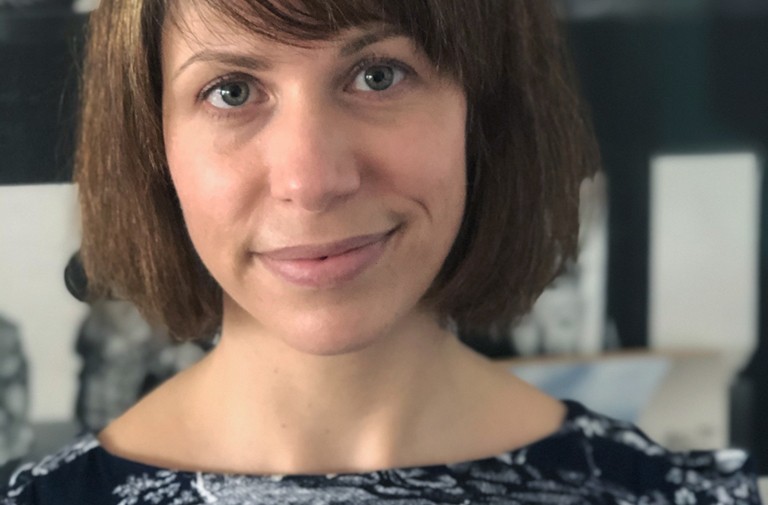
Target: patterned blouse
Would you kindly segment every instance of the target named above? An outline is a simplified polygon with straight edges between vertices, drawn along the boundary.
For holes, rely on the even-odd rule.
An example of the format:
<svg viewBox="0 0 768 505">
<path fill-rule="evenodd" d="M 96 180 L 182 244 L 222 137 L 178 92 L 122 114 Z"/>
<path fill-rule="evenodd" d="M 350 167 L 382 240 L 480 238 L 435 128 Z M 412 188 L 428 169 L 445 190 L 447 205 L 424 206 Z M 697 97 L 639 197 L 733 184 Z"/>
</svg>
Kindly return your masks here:
<svg viewBox="0 0 768 505">
<path fill-rule="evenodd" d="M 454 464 L 386 470 L 360 474 L 260 476 L 177 471 L 150 466 L 115 456 L 103 449 L 93 434 L 80 438 L 59 452 L 35 464 L 24 465 L 15 472 L 6 488 L 0 489 L 0 505 L 201 505 L 206 504 L 229 505 L 278 504 L 282 505 L 391 504 L 403 505 L 468 504 L 596 504 L 691 505 L 708 504 L 741 505 L 760 503 L 751 462 L 744 452 L 736 450 L 676 453 L 668 451 L 650 440 L 632 424 L 618 421 L 593 413 L 578 403 L 567 401 L 568 417 L 558 432 L 529 446 L 489 458 Z"/>
</svg>

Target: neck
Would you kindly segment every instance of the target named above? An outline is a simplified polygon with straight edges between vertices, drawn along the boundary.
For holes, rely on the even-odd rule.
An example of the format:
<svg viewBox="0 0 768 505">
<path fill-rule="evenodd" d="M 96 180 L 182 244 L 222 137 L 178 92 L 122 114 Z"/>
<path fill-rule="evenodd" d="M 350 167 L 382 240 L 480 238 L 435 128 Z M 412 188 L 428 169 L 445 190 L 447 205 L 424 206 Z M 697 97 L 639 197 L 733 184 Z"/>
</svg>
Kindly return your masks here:
<svg viewBox="0 0 768 505">
<path fill-rule="evenodd" d="M 286 473 L 361 470 L 420 463 L 416 455 L 428 453 L 425 446 L 435 439 L 435 425 L 449 429 L 450 422 L 457 422 L 457 405 L 471 411 L 470 402 L 482 401 L 471 394 L 461 395 L 462 391 L 478 391 L 467 383 L 487 378 L 487 374 L 478 374 L 481 359 L 458 342 L 457 338 L 439 326 L 436 318 L 423 314 L 413 314 L 396 329 L 362 349 L 333 356 L 308 354 L 289 347 L 280 340 L 240 327 L 228 327 L 225 323 L 220 344 L 189 376 L 204 388 L 194 411 L 204 418 L 215 412 L 216 433 L 225 433 L 230 442 L 221 444 L 228 460 L 236 458 L 235 453 L 252 455 L 248 447 L 259 448 L 259 454 L 270 455 L 269 467 Z"/>
</svg>

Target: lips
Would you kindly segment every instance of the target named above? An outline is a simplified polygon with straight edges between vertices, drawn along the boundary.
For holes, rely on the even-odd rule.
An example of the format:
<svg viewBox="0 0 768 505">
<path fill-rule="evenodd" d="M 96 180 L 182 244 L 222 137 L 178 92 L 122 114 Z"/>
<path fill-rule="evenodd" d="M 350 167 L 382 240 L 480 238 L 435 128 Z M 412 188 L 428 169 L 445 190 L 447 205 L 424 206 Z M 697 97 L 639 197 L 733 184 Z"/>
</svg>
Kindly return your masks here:
<svg viewBox="0 0 768 505">
<path fill-rule="evenodd" d="M 339 255 L 354 249 L 367 246 L 383 239 L 392 232 L 385 232 L 385 233 L 365 235 L 354 237 L 331 243 L 314 245 L 287 247 L 273 250 L 260 253 L 261 255 L 277 261 L 320 259 L 326 257 Z"/>
<path fill-rule="evenodd" d="M 256 255 L 271 272 L 287 282 L 300 286 L 317 288 L 332 287 L 351 280 L 376 263 L 385 250 L 387 242 L 397 229 L 382 233 L 363 235 L 325 244 L 293 246 L 260 252 Z"/>
</svg>

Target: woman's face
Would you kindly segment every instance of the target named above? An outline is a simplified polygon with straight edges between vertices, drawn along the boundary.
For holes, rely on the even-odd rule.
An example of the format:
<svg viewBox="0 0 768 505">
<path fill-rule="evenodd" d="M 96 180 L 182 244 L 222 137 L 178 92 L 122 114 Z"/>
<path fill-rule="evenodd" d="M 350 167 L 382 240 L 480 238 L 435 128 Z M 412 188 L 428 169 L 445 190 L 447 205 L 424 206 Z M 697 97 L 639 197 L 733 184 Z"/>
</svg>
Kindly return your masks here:
<svg viewBox="0 0 768 505">
<path fill-rule="evenodd" d="M 418 304 L 440 269 L 457 235 L 465 205 L 465 137 L 466 103 L 461 86 L 438 74 L 429 60 L 411 41 L 383 25 L 345 31 L 330 41 L 312 42 L 300 48 L 272 41 L 237 28 L 182 6 L 184 23 L 168 23 L 163 38 L 163 123 L 168 163 L 192 242 L 207 268 L 224 290 L 224 326 L 245 325 L 304 351 L 319 354 L 336 354 L 360 348 L 424 312 Z"/>
</svg>

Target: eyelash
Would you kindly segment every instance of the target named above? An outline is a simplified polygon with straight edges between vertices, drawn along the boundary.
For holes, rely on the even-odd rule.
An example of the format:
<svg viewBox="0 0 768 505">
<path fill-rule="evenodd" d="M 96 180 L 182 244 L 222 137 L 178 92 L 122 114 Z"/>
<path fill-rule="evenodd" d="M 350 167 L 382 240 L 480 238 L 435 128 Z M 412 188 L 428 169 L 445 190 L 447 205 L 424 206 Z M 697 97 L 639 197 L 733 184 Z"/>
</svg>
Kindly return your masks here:
<svg viewBox="0 0 768 505">
<path fill-rule="evenodd" d="M 360 73 L 371 67 L 380 66 L 389 66 L 404 73 L 402 80 L 407 80 L 413 78 L 416 74 L 412 67 L 399 60 L 385 57 L 370 56 L 362 59 L 349 70 L 348 74 L 343 80 L 345 89 L 351 85 Z M 258 91 L 259 81 L 251 75 L 241 72 L 234 72 L 219 77 L 202 89 L 198 95 L 197 102 L 204 102 L 208 100 L 211 94 L 225 85 L 242 82 L 248 84 L 251 92 Z M 211 107 L 215 112 L 216 115 L 227 117 L 238 112 L 243 107 L 234 107 L 230 109 Z M 364 92 L 374 95 L 386 95 L 391 91 L 387 89 L 382 91 L 376 91 Z"/>
</svg>

